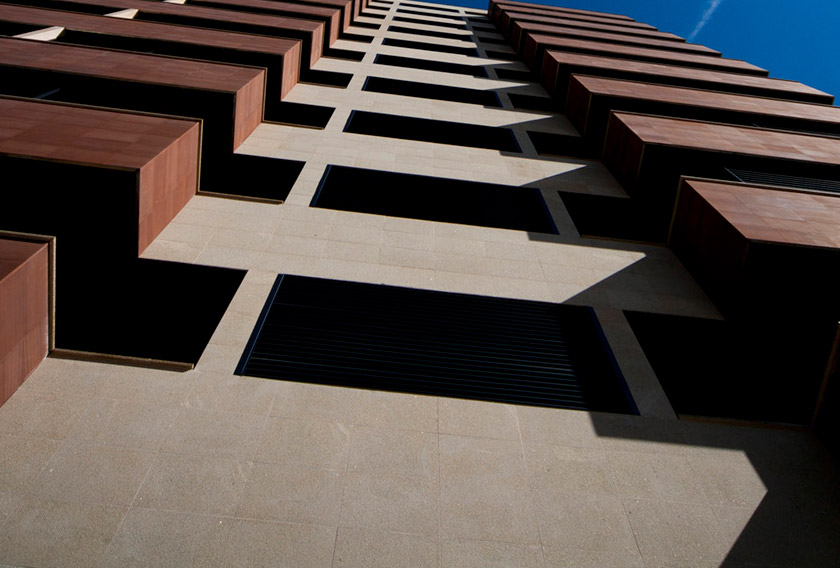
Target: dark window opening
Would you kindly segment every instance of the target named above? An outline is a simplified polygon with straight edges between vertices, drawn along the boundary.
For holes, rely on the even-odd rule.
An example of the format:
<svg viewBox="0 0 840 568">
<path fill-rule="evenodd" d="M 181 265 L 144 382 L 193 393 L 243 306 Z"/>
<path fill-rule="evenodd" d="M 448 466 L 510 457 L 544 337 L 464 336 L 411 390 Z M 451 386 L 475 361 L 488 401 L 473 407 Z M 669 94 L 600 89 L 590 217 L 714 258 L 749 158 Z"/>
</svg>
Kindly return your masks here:
<svg viewBox="0 0 840 568">
<path fill-rule="evenodd" d="M 449 28 L 466 30 L 468 28 L 465 24 L 454 22 L 443 22 L 431 21 L 412 17 L 395 15 L 392 19 L 392 21 L 399 22 L 415 23 Z"/>
<path fill-rule="evenodd" d="M 339 35 L 339 39 L 361 43 L 371 44 L 373 40 L 373 36 L 356 34 L 347 32 L 341 32 Z M 380 26 L 373 25 L 374 29 L 378 29 Z M 356 26 L 355 22 L 353 25 Z"/>
<path fill-rule="evenodd" d="M 279 274 L 235 374 L 283 380 L 561 408 L 632 414 L 638 413 L 592 308 L 432 291 Z"/>
<path fill-rule="evenodd" d="M 414 97 L 482 105 L 489 107 L 502 108 L 498 95 L 493 91 L 486 91 L 425 83 L 421 83 L 377 77 L 368 77 L 363 87 L 364 91 L 375 92 Z"/>
<path fill-rule="evenodd" d="M 502 68 L 495 68 L 496 75 L 499 79 L 524 82 L 533 82 L 536 76 L 529 70 L 518 70 Z"/>
<path fill-rule="evenodd" d="M 346 60 L 359 62 L 363 60 L 366 52 L 333 48 L 325 48 L 323 51 L 323 56 L 329 58 Z"/>
<path fill-rule="evenodd" d="M 329 71 L 309 69 L 301 72 L 300 77 L 300 82 L 325 86 L 341 88 L 346 88 L 352 79 L 353 75 L 348 73 L 335 72 Z"/>
<path fill-rule="evenodd" d="M 625 311 L 626 317 L 672 406 L 678 415 L 714 417 L 776 423 L 810 424 L 828 354 L 833 330 L 809 325 L 780 330 L 779 323 L 754 321 L 733 322 L 692 317 Z M 765 317 L 772 320 L 772 312 Z"/>
<path fill-rule="evenodd" d="M 486 56 L 491 59 L 497 59 L 501 60 L 518 61 L 520 57 L 515 53 L 511 51 L 485 50 Z"/>
<path fill-rule="evenodd" d="M 263 118 L 267 121 L 322 129 L 327 125 L 334 112 L 334 108 L 322 106 L 282 101 L 272 106 L 273 107 L 270 113 L 266 108 Z"/>
<path fill-rule="evenodd" d="M 461 16 L 445 14 L 441 13 L 435 13 L 416 10 L 407 9 L 399 7 L 396 10 L 397 13 L 406 14 L 425 16 L 437 18 L 457 20 L 461 20 L 463 18 Z"/>
<path fill-rule="evenodd" d="M 472 41 L 472 34 L 459 34 L 419 29 L 397 25 L 392 25 L 388 27 L 387 31 L 426 36 L 456 40 L 467 41 Z"/>
<path fill-rule="evenodd" d="M 431 6 L 427 4 L 410 2 L 401 2 L 400 6 L 410 6 L 420 8 L 432 9 L 440 11 L 460 13 L 459 9 L 457 8 L 444 7 L 439 5 Z"/>
<path fill-rule="evenodd" d="M 376 56 L 374 63 L 385 65 L 418 69 L 448 73 L 468 75 L 481 78 L 485 78 L 488 76 L 485 67 L 476 65 L 469 65 L 403 57 L 391 55 L 381 54 Z"/>
<path fill-rule="evenodd" d="M 384 38 L 382 44 L 388 46 L 399 47 L 418 50 L 438 52 L 478 57 L 478 53 L 477 49 L 473 47 L 461 47 L 423 42 L 418 42 L 392 38 Z"/>
<path fill-rule="evenodd" d="M 596 157 L 600 148 L 593 148 L 591 144 L 587 141 L 579 136 L 575 135 L 568 135 L 535 131 L 527 131 L 528 136 L 538 154 L 560 156 L 590 158 Z"/>
<path fill-rule="evenodd" d="M 380 19 L 384 20 L 386 17 L 385 15 L 374 13 L 367 11 L 363 11 L 361 15 L 367 18 L 376 19 Z"/>
<path fill-rule="evenodd" d="M 558 112 L 560 108 L 559 104 L 551 98 L 546 97 L 513 93 L 509 93 L 508 96 L 513 106 L 517 109 L 550 112 Z"/>
<path fill-rule="evenodd" d="M 509 45 L 507 40 L 502 37 L 497 37 L 499 38 L 494 37 L 482 36 L 479 35 L 475 37 L 480 41 L 478 42 L 496 45 Z"/>
<path fill-rule="evenodd" d="M 578 232 L 583 237 L 589 237 L 615 239 L 629 241 L 661 244 L 666 237 L 657 223 L 646 221 L 649 215 L 645 208 L 629 198 L 625 198 L 559 191 L 562 201 Z"/>
<path fill-rule="evenodd" d="M 556 234 L 556 229 L 538 189 L 382 171 L 329 165 L 311 205 L 315 207 L 415 219 L 545 233 Z"/>
<path fill-rule="evenodd" d="M 376 113 L 364 111 L 354 111 L 352 112 L 343 131 L 352 133 L 453 145 L 492 149 L 506 152 L 517 153 L 521 152 L 512 130 L 507 128 L 487 126 Z"/>
<path fill-rule="evenodd" d="M 380 29 L 382 24 L 376 24 L 367 22 L 357 21 L 359 20 L 353 22 L 352 26 L 361 28 L 377 30 Z M 371 40 L 372 42 L 372 37 Z"/>
</svg>

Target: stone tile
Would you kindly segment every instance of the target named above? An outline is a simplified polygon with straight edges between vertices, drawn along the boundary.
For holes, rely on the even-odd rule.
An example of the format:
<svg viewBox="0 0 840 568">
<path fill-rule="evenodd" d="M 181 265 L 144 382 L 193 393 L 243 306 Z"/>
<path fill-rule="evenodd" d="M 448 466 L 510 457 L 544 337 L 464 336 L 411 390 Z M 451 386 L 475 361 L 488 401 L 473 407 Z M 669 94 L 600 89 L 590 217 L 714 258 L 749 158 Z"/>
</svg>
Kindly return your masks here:
<svg viewBox="0 0 840 568">
<path fill-rule="evenodd" d="M 188 396 L 185 406 L 189 409 L 209 411 L 260 415 L 267 416 L 271 409 L 274 398 L 279 389 L 277 381 L 250 377 L 242 377 L 218 373 L 207 372 L 198 375 L 194 385 Z"/>
<path fill-rule="evenodd" d="M 348 472 L 345 477 L 345 485 L 340 520 L 340 526 L 369 527 L 403 533 L 431 536 L 437 535 L 439 528 L 439 481 L 416 476 L 407 477 L 367 472 Z"/>
<path fill-rule="evenodd" d="M 330 568 L 332 560 L 336 533 L 335 527 L 271 522 L 246 519 L 233 519 L 228 536 L 228 543 L 223 566 L 245 566 L 252 568 Z"/>
<path fill-rule="evenodd" d="M 216 515 L 233 515 L 250 474 L 252 463 L 210 456 L 159 454 L 133 501 L 135 507 L 151 508 Z"/>
<path fill-rule="evenodd" d="M 437 410 L 437 399 L 433 397 L 380 391 L 360 391 L 359 406 L 354 423 L 363 425 L 378 426 L 432 432 L 436 432 L 438 427 Z"/>
<path fill-rule="evenodd" d="M 153 453 L 102 446 L 94 446 L 68 443 L 59 449 L 52 457 L 32 488 L 32 495 L 46 500 L 99 503 L 109 505 L 130 505 L 139 487 L 151 467 L 154 457 Z"/>
<path fill-rule="evenodd" d="M 111 366 L 107 379 L 103 383 L 98 393 L 98 397 L 125 400 L 132 400 L 139 403 L 144 403 L 162 407 L 181 406 L 185 401 L 195 378 L 195 373 L 178 373 L 128 367 Z"/>
<path fill-rule="evenodd" d="M 0 409 L 0 433 L 32 436 L 59 440 L 64 439 L 85 412 L 90 401 L 87 397 L 67 393 L 43 392 L 32 390 L 18 390 Z"/>
<path fill-rule="evenodd" d="M 185 408 L 172 426 L 161 447 L 161 452 L 212 456 L 248 460 L 252 459 L 256 451 L 259 440 L 265 428 L 267 416 L 226 412 L 215 412 Z"/>
<path fill-rule="evenodd" d="M 606 452 L 597 449 L 556 446 L 548 444 L 525 443 L 525 457 L 530 477 L 530 486 L 536 494 L 555 493 L 582 493 L 602 495 L 616 495 L 617 491 Z"/>
<path fill-rule="evenodd" d="M 554 445 L 598 449 L 602 448 L 601 438 L 595 428 L 589 413 L 578 411 L 548 408 L 528 407 L 517 407 L 517 412 L 523 443 L 548 443 Z"/>
<path fill-rule="evenodd" d="M 463 540 L 442 540 L 441 545 L 441 568 L 475 568 L 496 567 L 539 568 L 552 565 L 544 563 L 542 551 L 540 545 L 524 545 L 505 542 L 498 542 Z"/>
<path fill-rule="evenodd" d="M 677 455 L 608 451 L 610 465 L 618 492 L 623 498 L 640 499 L 656 499 L 700 503 L 706 503 L 705 488 L 685 457 Z"/>
<path fill-rule="evenodd" d="M 285 381 L 275 381 L 277 385 L 277 392 L 271 412 L 272 416 L 277 417 L 345 423 L 352 423 L 357 413 L 360 394 L 359 390 L 333 386 Z"/>
<path fill-rule="evenodd" d="M 112 446 L 147 451 L 157 451 L 168 430 L 178 415 L 179 409 L 173 406 L 159 406 L 133 400 L 104 399 L 98 398 L 93 400 L 85 414 L 70 433 L 68 438 L 74 441 L 94 445 Z"/>
<path fill-rule="evenodd" d="M 240 503 L 235 516 L 248 518 L 334 526 L 338 525 L 343 487 L 343 480 L 341 471 L 297 467 L 293 464 L 276 464 L 254 463 Z"/>
<path fill-rule="evenodd" d="M 441 397 L 438 404 L 439 424 L 440 432 L 462 436 L 480 437 L 511 440 L 519 440 L 519 426 L 515 408 L 510 405 L 471 400 Z"/>
<path fill-rule="evenodd" d="M 49 358 L 44 359 L 19 388 L 17 392 L 32 391 L 62 395 L 66 394 L 71 397 L 84 397 L 91 398 L 97 395 L 105 379 L 102 365 L 86 362 Z"/>
<path fill-rule="evenodd" d="M 0 434 L 0 493 L 25 491 L 33 484 L 47 463 L 58 448 L 61 442 L 53 440 L 28 436 L 20 436 L 4 434 Z"/>
<path fill-rule="evenodd" d="M 359 527 L 343 527 L 338 528 L 333 564 L 333 568 L 402 568 L 427 567 L 432 568 L 438 566 L 438 539 L 416 535 L 393 533 L 382 530 Z"/>
<path fill-rule="evenodd" d="M 544 554 L 546 565 L 555 568 L 644 568 L 645 564 L 638 551 L 608 551 L 562 548 L 544 547 Z"/>
<path fill-rule="evenodd" d="M 599 436 L 602 447 L 609 450 L 658 453 L 667 453 L 677 455 L 684 455 L 689 447 L 684 434 L 684 425 L 681 421 L 670 419 L 662 419 L 622 414 L 593 412 L 588 415 L 595 431 Z"/>
<path fill-rule="evenodd" d="M 586 493 L 534 493 L 533 500 L 542 540 L 545 547 L 564 549 L 580 549 L 599 552 L 609 555 L 632 555 L 637 551 L 635 542 L 622 501 L 617 496 Z"/>
<path fill-rule="evenodd" d="M 225 539 L 232 523 L 231 519 L 169 511 L 131 508 L 106 550 L 100 566 L 119 568 L 149 566 L 162 567 L 203 566 L 211 567 L 221 565 Z"/>
<path fill-rule="evenodd" d="M 528 479 L 520 442 L 440 435 L 441 504 L 441 533 L 453 538 L 464 539 L 514 542 L 532 544 L 539 542 L 539 535 L 529 497 Z"/>
<path fill-rule="evenodd" d="M 714 506 L 734 506 L 755 508 L 760 503 L 767 493 L 767 489 L 759 474 L 746 455 L 737 453 L 720 453 L 706 456 L 694 455 L 687 456 L 688 462 L 692 471 L 701 485 L 708 503 Z"/>
<path fill-rule="evenodd" d="M 660 501 L 626 500 L 625 504 L 629 520 L 637 543 L 646 565 L 655 566 L 691 566 L 717 568 L 726 557 L 731 543 L 724 542 L 718 529 L 718 524 L 711 509 L 707 506 L 694 503 L 683 503 Z"/>
<path fill-rule="evenodd" d="M 88 568 L 98 562 L 126 512 L 127 508 L 94 504 L 45 501 L 30 496 L 20 500 L 15 511 L 11 513 L 0 532 L 0 557 L 6 563 L 23 566 L 52 566 Z"/>
<path fill-rule="evenodd" d="M 439 475 L 438 460 L 438 437 L 436 433 L 429 433 L 407 430 L 398 430 L 361 426 L 357 426 L 352 429 L 348 465 L 348 472 L 373 472 L 391 475 L 416 476 L 437 481 Z"/>
<path fill-rule="evenodd" d="M 293 463 L 300 467 L 322 468 L 342 470 L 346 469 L 351 427 L 345 424 L 328 422 L 279 418 L 271 418 L 258 448 L 255 460 L 268 463 Z"/>
<path fill-rule="evenodd" d="M 10 516 L 17 510 L 20 503 L 25 497 L 24 492 L 0 492 L 0 529 L 2 529 L 3 525 Z"/>
</svg>

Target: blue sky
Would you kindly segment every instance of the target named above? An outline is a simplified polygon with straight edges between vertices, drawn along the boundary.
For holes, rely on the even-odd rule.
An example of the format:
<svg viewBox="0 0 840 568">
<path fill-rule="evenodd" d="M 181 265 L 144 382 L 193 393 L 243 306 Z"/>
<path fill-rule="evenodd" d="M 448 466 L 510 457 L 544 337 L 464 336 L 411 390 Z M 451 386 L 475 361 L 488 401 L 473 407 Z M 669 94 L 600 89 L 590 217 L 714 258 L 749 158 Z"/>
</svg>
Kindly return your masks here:
<svg viewBox="0 0 840 568">
<path fill-rule="evenodd" d="M 694 33 L 693 42 L 706 45 L 722 52 L 724 57 L 746 60 L 769 70 L 771 77 L 797 80 L 840 97 L 840 0 L 545 0 L 531 0 L 537 3 L 623 14 L 689 39 Z M 488 2 L 483 0 L 436 0 L 441 3 L 487 9 Z"/>
</svg>

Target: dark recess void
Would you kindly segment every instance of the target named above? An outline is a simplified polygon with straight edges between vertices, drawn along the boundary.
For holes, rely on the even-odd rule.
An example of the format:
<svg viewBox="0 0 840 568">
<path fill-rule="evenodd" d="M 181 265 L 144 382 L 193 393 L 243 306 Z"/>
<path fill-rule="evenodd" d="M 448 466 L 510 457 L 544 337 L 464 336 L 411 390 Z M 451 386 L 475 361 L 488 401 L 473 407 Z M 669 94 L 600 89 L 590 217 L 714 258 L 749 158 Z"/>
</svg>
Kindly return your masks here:
<svg viewBox="0 0 840 568">
<path fill-rule="evenodd" d="M 452 12 L 459 13 L 459 9 L 455 8 L 450 8 L 437 5 L 433 6 L 429 6 L 428 4 L 409 2 L 401 2 L 400 6 L 411 6 L 419 8 L 426 8 L 424 9 L 432 8 L 437 11 Z"/>
<path fill-rule="evenodd" d="M 55 328 L 57 348 L 196 364 L 245 274 L 242 270 L 137 258 L 137 198 L 134 172 L 3 156 L 0 161 L 6 187 L 0 212 L 0 226 L 7 230 L 56 236 Z"/>
<path fill-rule="evenodd" d="M 535 188 L 526 188 L 347 167 L 329 165 L 311 205 L 315 207 L 435 221 L 493 227 L 542 233 L 557 233 L 539 191 Z"/>
<path fill-rule="evenodd" d="M 678 414 L 776 423 L 809 424 L 813 414 L 819 387 L 828 357 L 833 328 L 809 322 L 805 325 L 780 326 L 771 312 L 762 320 L 737 322 L 639 312 L 624 312 L 673 408 Z"/>
<path fill-rule="evenodd" d="M 643 207 L 629 198 L 624 198 L 559 191 L 559 193 L 568 212 L 580 235 L 587 237 L 595 237 L 644 242 L 662 243 L 667 236 L 656 223 L 651 223 Z"/>
<path fill-rule="evenodd" d="M 423 19 L 406 16 L 395 15 L 392 19 L 392 21 L 399 22 L 405 22 L 416 23 L 434 26 L 445 27 L 456 29 L 461 29 L 466 30 L 467 28 L 465 24 L 456 22 L 445 22 L 431 21 Z"/>
<path fill-rule="evenodd" d="M 396 25 L 392 25 L 388 27 L 387 31 L 418 35 L 441 38 L 464 41 L 473 41 L 473 38 L 471 34 L 462 34 L 450 33 L 439 31 L 418 29 L 405 26 Z"/>
<path fill-rule="evenodd" d="M 414 97 L 481 105 L 488 107 L 501 108 L 501 103 L 495 91 L 473 89 L 407 81 L 377 77 L 368 77 L 363 88 L 366 91 Z"/>
<path fill-rule="evenodd" d="M 511 129 L 477 125 L 376 113 L 353 110 L 343 131 L 353 133 L 454 145 L 493 149 L 506 152 L 519 153 L 520 149 Z"/>
<path fill-rule="evenodd" d="M 520 70 L 501 68 L 496 68 L 495 71 L 498 78 L 504 80 L 531 82 L 535 81 L 536 77 L 530 70 Z"/>
<path fill-rule="evenodd" d="M 591 308 L 430 291 L 285 275 L 280 275 L 277 280 L 240 363 L 236 374 L 294 381 L 541 406 L 637 414 Z"/>
<path fill-rule="evenodd" d="M 383 39 L 382 44 L 388 46 L 399 47 L 418 50 L 438 52 L 477 57 L 478 53 L 477 49 L 473 47 L 459 47 L 441 44 L 422 42 L 418 42 L 387 37 Z"/>
<path fill-rule="evenodd" d="M 546 97 L 529 95 L 513 93 L 509 93 L 508 96 L 513 106 L 518 109 L 527 110 L 531 110 L 549 112 L 556 112 L 560 109 L 560 105 L 553 99 Z"/>
<path fill-rule="evenodd" d="M 264 113 L 264 118 L 266 121 L 318 128 L 323 128 L 326 126 L 334 112 L 334 108 L 323 106 L 283 101 L 275 104 L 270 112 L 267 108 Z"/>
<path fill-rule="evenodd" d="M 424 11 L 407 9 L 398 7 L 396 12 L 402 14 L 407 14 L 418 15 L 437 18 L 457 20 L 462 20 L 462 17 L 458 15 L 453 15 L 441 13 L 428 12 Z"/>
<path fill-rule="evenodd" d="M 468 75 L 481 78 L 485 78 L 488 76 L 486 70 L 483 66 L 469 65 L 443 62 L 381 54 L 376 56 L 374 63 L 384 65 L 410 68 L 435 71 L 448 73 Z"/>
</svg>

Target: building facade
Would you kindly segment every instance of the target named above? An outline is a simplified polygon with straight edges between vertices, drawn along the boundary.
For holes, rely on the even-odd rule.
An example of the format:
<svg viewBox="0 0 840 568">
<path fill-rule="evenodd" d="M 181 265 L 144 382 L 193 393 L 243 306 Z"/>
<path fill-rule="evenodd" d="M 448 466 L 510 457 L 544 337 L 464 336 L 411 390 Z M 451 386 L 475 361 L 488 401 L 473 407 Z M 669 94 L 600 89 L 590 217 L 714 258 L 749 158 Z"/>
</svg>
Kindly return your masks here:
<svg viewBox="0 0 840 568">
<path fill-rule="evenodd" d="M 209 565 L 276 566 L 832 566 L 840 559 L 838 471 L 831 449 L 837 441 L 840 111 L 827 94 L 621 15 L 494 0 L 485 11 L 411 1 L 297 0 L 63 0 L 0 4 L 0 154 L 5 188 L 0 217 L 0 401 L 0 563 L 14 566 Z"/>
</svg>

